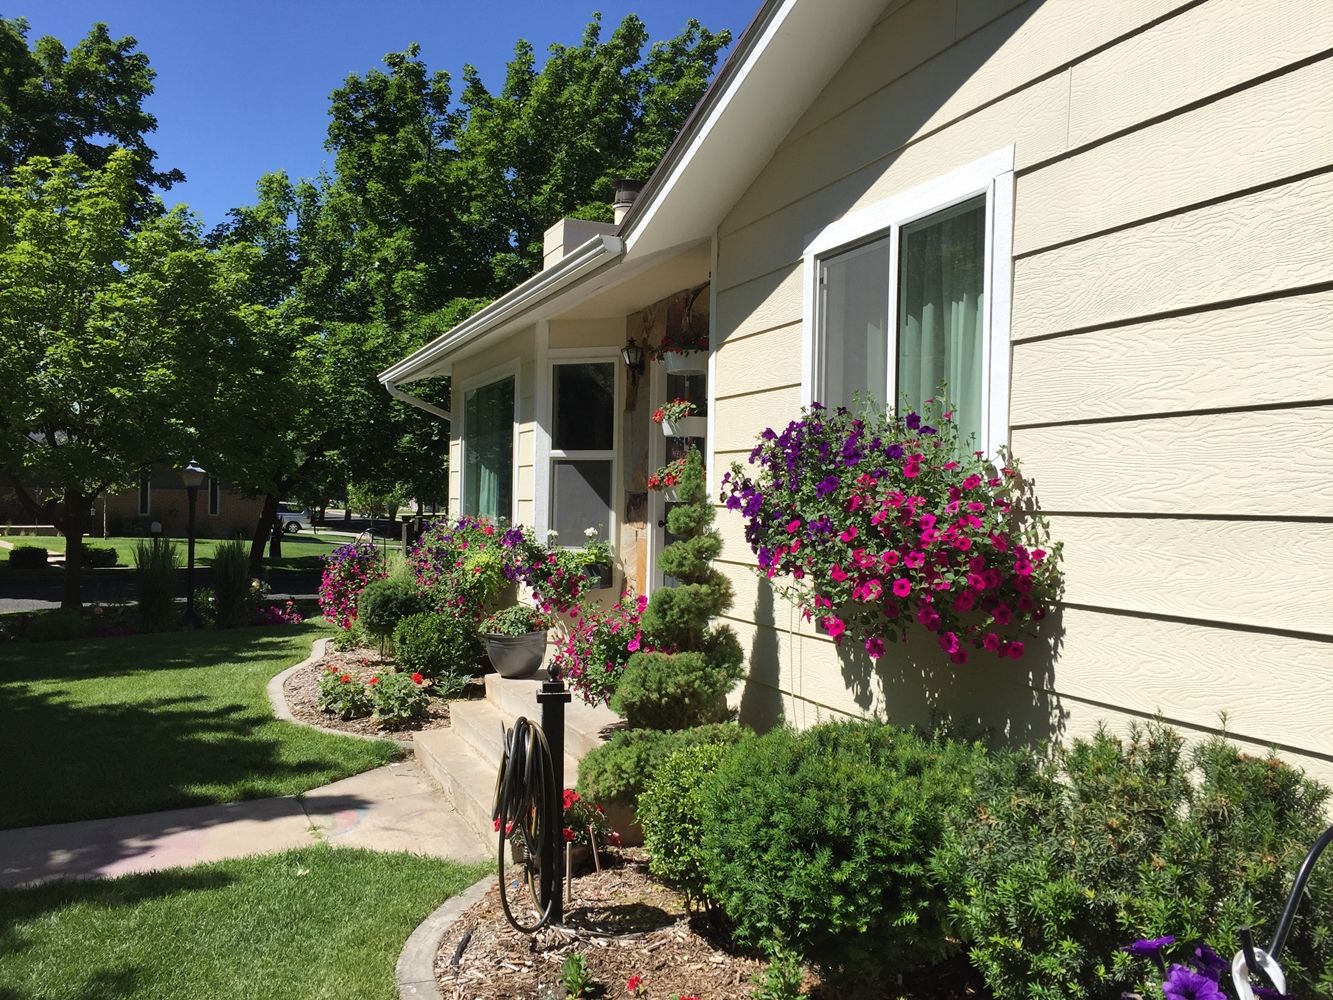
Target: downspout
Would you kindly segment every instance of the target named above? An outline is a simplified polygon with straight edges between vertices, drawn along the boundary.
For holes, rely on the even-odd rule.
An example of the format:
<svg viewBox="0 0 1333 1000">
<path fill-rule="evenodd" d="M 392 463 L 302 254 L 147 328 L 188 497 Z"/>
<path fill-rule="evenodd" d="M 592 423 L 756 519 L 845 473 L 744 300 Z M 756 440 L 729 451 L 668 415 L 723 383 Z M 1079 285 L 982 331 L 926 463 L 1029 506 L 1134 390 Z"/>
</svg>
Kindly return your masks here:
<svg viewBox="0 0 1333 1000">
<path fill-rule="evenodd" d="M 382 385 L 391 396 L 452 423 L 452 416 L 450 412 L 442 409 L 420 398 L 407 393 L 391 382 L 385 380 Z"/>
</svg>

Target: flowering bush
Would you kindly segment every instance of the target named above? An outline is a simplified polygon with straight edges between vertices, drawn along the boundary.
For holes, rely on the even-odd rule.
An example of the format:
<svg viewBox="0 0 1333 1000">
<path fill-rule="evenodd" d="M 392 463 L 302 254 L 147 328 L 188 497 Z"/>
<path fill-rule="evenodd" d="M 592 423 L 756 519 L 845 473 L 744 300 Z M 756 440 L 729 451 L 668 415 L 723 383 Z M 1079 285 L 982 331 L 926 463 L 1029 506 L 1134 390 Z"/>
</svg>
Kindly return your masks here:
<svg viewBox="0 0 1333 1000">
<path fill-rule="evenodd" d="M 652 421 L 657 424 L 668 423 L 676 423 L 696 412 L 697 407 L 694 402 L 682 399 L 675 399 L 656 409 L 652 415 Z"/>
<path fill-rule="evenodd" d="M 549 616 L 535 608 L 520 604 L 502 610 L 486 618 L 480 625 L 480 630 L 483 635 L 519 636 L 534 632 L 545 631 L 551 628 L 552 622 Z"/>
<path fill-rule="evenodd" d="M 507 570 L 507 559 L 495 525 L 483 518 L 465 516 L 456 521 L 436 521 L 424 532 L 410 551 L 408 560 L 419 587 L 429 594 L 436 609 L 452 608 L 478 620 L 496 605 L 512 577 Z"/>
<path fill-rule="evenodd" d="M 391 672 L 371 676 L 366 684 L 373 707 L 376 720 L 386 727 L 402 726 L 425 717 L 428 709 L 430 680 L 420 673 Z"/>
<path fill-rule="evenodd" d="M 780 432 L 767 429 L 749 459 L 759 470 L 753 477 L 737 462 L 724 478 L 723 501 L 746 518 L 746 537 L 765 576 L 787 578 L 779 590 L 812 617 L 839 643 L 850 636 L 874 659 L 884 655 L 886 641 L 900 640 L 912 621 L 932 631 L 953 663 L 965 663 L 971 649 L 984 649 L 1002 657 L 1021 658 L 1025 648 L 1020 636 L 1040 618 L 1059 591 L 1058 546 L 1046 544 L 1046 526 L 1023 494 L 1024 483 L 1013 461 L 994 473 L 979 452 L 965 453 L 951 414 L 941 403 L 929 402 L 923 414 L 854 416 L 843 408 L 829 410 L 816 403 Z"/>
<path fill-rule="evenodd" d="M 588 846 L 594 837 L 599 848 L 620 847 L 620 835 L 611 828 L 602 806 L 582 797 L 573 788 L 565 788 L 563 795 L 563 834 L 566 842 Z"/>
<path fill-rule="evenodd" d="M 679 484 L 686 465 L 686 458 L 682 456 L 662 467 L 648 477 L 646 484 L 649 490 L 663 490 L 675 488 Z"/>
<path fill-rule="evenodd" d="M 359 595 L 367 584 L 386 575 L 383 559 L 371 542 L 354 542 L 336 549 L 326 557 L 326 564 L 319 591 L 319 605 L 326 619 L 344 629 L 349 629 L 356 619 Z"/>
<path fill-rule="evenodd" d="M 565 636 L 558 644 L 552 660 L 552 673 L 564 678 L 571 688 L 588 704 L 608 704 L 628 657 L 646 647 L 639 627 L 640 619 L 647 604 L 646 596 L 623 595 L 618 603 L 608 608 L 591 607 L 572 624 Z"/>
<path fill-rule="evenodd" d="M 255 608 L 251 614 L 251 619 L 254 624 L 265 625 L 302 624 L 304 620 L 293 600 L 289 599 L 284 604 L 268 603 Z"/>
<path fill-rule="evenodd" d="M 1207 944 L 1198 944 L 1189 949 L 1177 948 L 1177 952 L 1187 952 L 1168 967 L 1164 953 L 1176 943 L 1175 936 L 1168 935 L 1150 939 L 1141 939 L 1120 949 L 1134 957 L 1151 959 L 1163 979 L 1161 989 L 1166 1000 L 1228 1000 L 1232 993 L 1223 986 L 1231 983 L 1230 964 Z M 1261 1000 L 1280 1000 L 1285 996 L 1276 990 L 1256 985 L 1252 993 Z"/>
<path fill-rule="evenodd" d="M 365 717 L 371 713 L 373 705 L 364 685 L 350 674 L 341 671 L 336 667 L 329 665 L 320 677 L 318 684 L 319 697 L 318 701 L 320 710 L 338 715 L 343 720 Z"/>
</svg>

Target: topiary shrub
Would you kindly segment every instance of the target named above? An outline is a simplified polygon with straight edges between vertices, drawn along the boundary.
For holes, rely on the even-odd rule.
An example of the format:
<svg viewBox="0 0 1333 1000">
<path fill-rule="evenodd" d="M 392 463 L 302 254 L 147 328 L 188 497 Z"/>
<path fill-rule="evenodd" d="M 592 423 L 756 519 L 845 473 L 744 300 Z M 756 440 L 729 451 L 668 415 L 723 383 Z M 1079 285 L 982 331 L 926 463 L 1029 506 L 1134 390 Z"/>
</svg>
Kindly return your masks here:
<svg viewBox="0 0 1333 1000">
<path fill-rule="evenodd" d="M 663 760 L 675 751 L 687 747 L 708 744 L 731 745 L 739 742 L 744 731 L 735 724 L 725 723 L 678 731 L 638 730 L 623 730 L 616 733 L 605 743 L 588 753 L 580 763 L 577 788 L 580 794 L 593 800 L 633 807 L 647 783 L 654 777 Z"/>
<path fill-rule="evenodd" d="M 99 568 L 111 568 L 118 565 L 118 554 L 114 546 L 99 546 L 82 543 L 82 566 L 90 569 Z"/>
<path fill-rule="evenodd" d="M 701 844 L 702 829 L 700 789 L 705 780 L 714 773 L 731 748 L 718 743 L 706 743 L 674 750 L 664 758 L 638 799 L 637 817 L 644 831 L 644 844 L 649 854 L 650 872 L 663 882 L 680 890 L 685 894 L 687 905 L 693 902 L 709 902 L 706 892 L 706 872 Z"/>
<path fill-rule="evenodd" d="M 442 611 L 417 613 L 402 619 L 394 629 L 393 640 L 398 666 L 407 673 L 419 673 L 434 680 L 436 693 L 445 698 L 458 696 L 466 688 L 481 652 L 481 646 L 473 621 L 451 609 Z"/>
<path fill-rule="evenodd" d="M 400 621 L 407 617 L 427 610 L 426 603 L 412 582 L 402 579 L 389 578 L 372 581 L 361 591 L 358 601 L 358 621 L 369 635 L 378 640 L 382 648 Z"/>
<path fill-rule="evenodd" d="M 722 762 L 700 790 L 703 823 L 702 850 L 708 892 L 731 920 L 737 940 L 775 954 L 789 951 L 822 969 L 847 994 L 891 974 L 939 960 L 955 949 L 946 933 L 947 903 L 943 893 L 928 879 L 926 867 L 951 803 L 969 795 L 972 779 L 984 756 L 980 746 L 924 736 L 871 720 L 825 723 L 800 733 L 785 728 L 744 739 Z"/>
<path fill-rule="evenodd" d="M 45 548 L 28 545 L 18 545 L 9 551 L 8 558 L 8 563 L 11 569 L 18 570 L 44 569 L 48 565 L 47 560 L 48 553 Z"/>
<path fill-rule="evenodd" d="M 712 526 L 714 510 L 706 491 L 702 458 L 696 448 L 685 455 L 677 490 L 681 502 L 668 513 L 667 530 L 681 538 L 663 549 L 658 562 L 664 572 L 679 581 L 675 586 L 654 590 L 639 624 L 648 646 L 628 659 L 610 704 L 634 726 L 680 729 L 717 721 L 727 716 L 726 694 L 743 675 L 744 653 L 729 626 L 712 626 L 711 621 L 730 607 L 732 599 L 731 583 L 710 564 L 721 550 L 721 537 Z"/>
<path fill-rule="evenodd" d="M 1217 737 L 1186 754 L 1181 736 L 1162 724 L 1132 727 L 1124 741 L 1104 731 L 1041 759 L 1020 755 L 997 757 L 978 777 L 979 797 L 964 820 L 951 825 L 932 861 L 932 872 L 947 892 L 973 962 L 998 1000 L 1040 997 L 1096 998 L 1137 990 L 1153 996 L 1161 978 L 1119 949 L 1135 939 L 1172 935 L 1183 943 L 1208 942 L 1225 955 L 1235 953 L 1240 925 L 1252 926 L 1257 941 L 1269 940 L 1296 867 L 1326 824 L 1322 812 L 1329 790 L 1275 759 L 1246 755 Z M 1281 961 L 1294 995 L 1329 995 L 1333 982 L 1333 873 L 1326 865 L 1316 869 Z"/>
</svg>

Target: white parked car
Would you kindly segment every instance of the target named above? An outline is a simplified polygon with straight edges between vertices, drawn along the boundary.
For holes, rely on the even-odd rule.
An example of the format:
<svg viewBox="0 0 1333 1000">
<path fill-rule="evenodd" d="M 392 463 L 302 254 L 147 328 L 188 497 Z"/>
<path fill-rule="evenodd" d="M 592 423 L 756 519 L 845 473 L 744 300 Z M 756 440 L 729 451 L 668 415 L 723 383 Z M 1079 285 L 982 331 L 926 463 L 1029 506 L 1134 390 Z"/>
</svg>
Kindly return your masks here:
<svg viewBox="0 0 1333 1000">
<path fill-rule="evenodd" d="M 298 504 L 293 502 L 279 502 L 277 517 L 285 533 L 295 533 L 304 529 L 313 530 L 313 526 L 309 512 Z"/>
</svg>

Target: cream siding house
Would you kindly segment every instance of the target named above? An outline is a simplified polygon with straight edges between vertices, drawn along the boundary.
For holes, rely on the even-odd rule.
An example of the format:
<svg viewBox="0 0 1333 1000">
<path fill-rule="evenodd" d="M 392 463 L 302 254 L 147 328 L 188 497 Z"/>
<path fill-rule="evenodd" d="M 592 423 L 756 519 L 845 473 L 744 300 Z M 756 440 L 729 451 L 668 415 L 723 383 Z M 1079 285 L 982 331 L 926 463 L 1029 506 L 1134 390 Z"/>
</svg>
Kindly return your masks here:
<svg viewBox="0 0 1333 1000">
<path fill-rule="evenodd" d="M 722 569 L 736 585 L 732 621 L 749 653 L 749 678 L 735 698 L 748 719 L 809 724 L 832 715 L 874 713 L 913 723 L 944 715 L 1021 739 L 1059 737 L 1160 714 L 1188 732 L 1227 731 L 1255 749 L 1272 744 L 1324 781 L 1333 776 L 1333 5 L 1309 0 L 1027 0 L 770 0 L 626 218 L 597 232 L 561 229 L 543 274 L 381 376 L 390 387 L 438 372 L 454 376 L 452 504 L 469 510 L 467 396 L 512 376 L 511 490 L 505 515 L 545 530 L 565 511 L 587 519 L 602 505 L 622 556 L 620 581 L 651 590 L 662 500 L 644 490 L 645 473 L 665 454 L 647 414 L 677 386 L 655 362 L 636 387 L 617 353 L 627 338 L 652 344 L 671 321 L 673 296 L 708 281 L 707 451 L 710 477 L 745 456 L 764 427 L 785 425 L 809 399 L 838 402 L 858 386 L 907 396 L 941 370 L 922 367 L 931 293 L 917 286 L 913 262 L 944 247 L 970 261 L 964 325 L 946 330 L 945 370 L 986 448 L 1012 447 L 1065 549 L 1066 591 L 1043 656 L 951 667 L 929 643 L 893 648 L 877 667 L 838 650 L 759 580 L 737 514 L 721 509 Z M 562 366 L 610 365 L 611 383 L 589 414 L 606 414 L 611 448 L 565 450 L 556 414 Z"/>
</svg>

